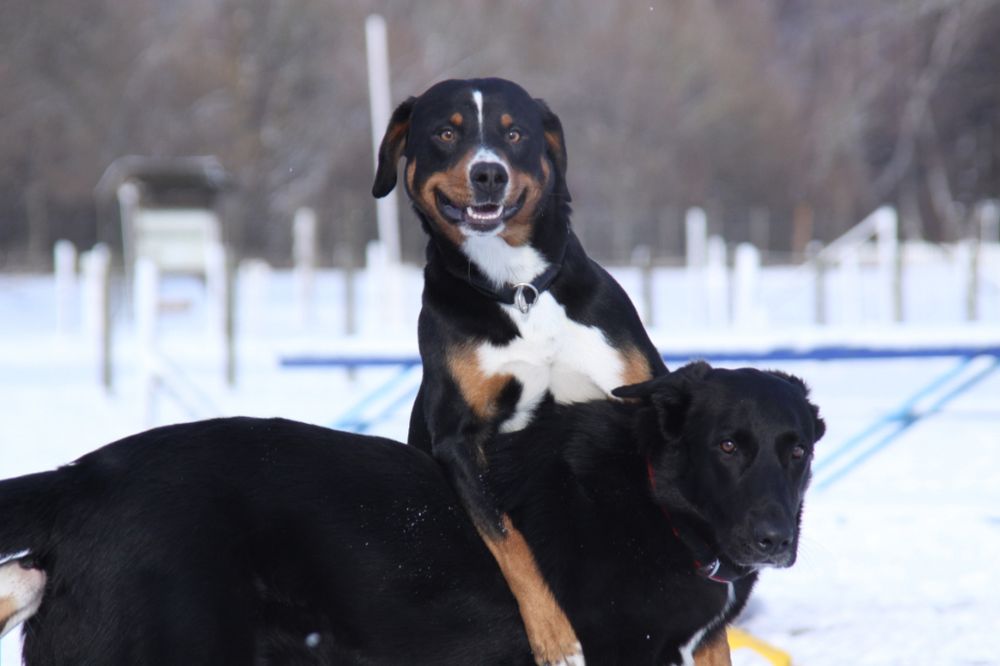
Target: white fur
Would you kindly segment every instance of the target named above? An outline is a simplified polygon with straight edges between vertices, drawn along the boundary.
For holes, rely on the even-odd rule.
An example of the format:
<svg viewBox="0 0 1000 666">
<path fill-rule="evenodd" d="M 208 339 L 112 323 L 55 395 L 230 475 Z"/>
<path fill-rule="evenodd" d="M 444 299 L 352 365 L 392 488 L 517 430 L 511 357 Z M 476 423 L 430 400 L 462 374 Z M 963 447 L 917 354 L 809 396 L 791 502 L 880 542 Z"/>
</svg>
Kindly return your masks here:
<svg viewBox="0 0 1000 666">
<path fill-rule="evenodd" d="M 473 166 L 480 163 L 496 163 L 502 165 L 509 170 L 506 160 L 499 154 L 492 149 L 481 144 L 467 166 L 467 173 L 471 172 Z"/>
<path fill-rule="evenodd" d="M 528 245 L 515 247 L 509 245 L 497 235 L 504 229 L 502 225 L 495 230 L 485 233 L 477 233 L 461 228 L 466 237 L 461 246 L 463 253 L 477 266 L 484 276 L 497 286 L 529 282 L 545 270 L 549 266 L 542 255 L 534 248 Z"/>
<path fill-rule="evenodd" d="M 553 666 L 586 666 L 586 662 L 582 652 L 582 646 L 577 642 L 575 646 L 576 653 L 560 660 L 554 663 Z"/>
<path fill-rule="evenodd" d="M 483 96 L 480 90 L 474 90 L 472 93 L 473 100 L 477 110 L 478 123 L 480 139 L 482 141 L 484 131 L 483 122 L 484 124 Z"/>
<path fill-rule="evenodd" d="M 694 666 L 695 663 L 693 655 L 695 650 L 707 631 L 711 628 L 717 626 L 723 619 L 735 600 L 734 589 L 732 583 L 726 583 L 727 589 L 727 601 L 719 615 L 694 634 L 694 636 L 684 645 L 680 649 L 681 656 L 682 660 L 679 666 Z"/>
<path fill-rule="evenodd" d="M 12 561 L 0 566 L 0 600 L 10 601 L 16 610 L 0 628 L 0 638 L 4 635 L 34 614 L 38 609 L 41 603 L 47 576 L 40 569 L 25 569 L 17 562 Z"/>
<path fill-rule="evenodd" d="M 518 328 L 521 336 L 502 346 L 484 344 L 478 350 L 478 359 L 484 374 L 511 374 L 522 384 L 522 392 L 514 414 L 499 427 L 502 432 L 513 432 L 521 429 L 529 423 L 536 408 L 547 392 L 551 392 L 556 401 L 564 404 L 608 397 L 612 389 L 622 384 L 623 362 L 617 350 L 608 343 L 600 329 L 580 324 L 570 319 L 563 308 L 549 292 L 543 292 L 528 313 L 522 314 L 513 306 L 501 306 Z"/>
</svg>

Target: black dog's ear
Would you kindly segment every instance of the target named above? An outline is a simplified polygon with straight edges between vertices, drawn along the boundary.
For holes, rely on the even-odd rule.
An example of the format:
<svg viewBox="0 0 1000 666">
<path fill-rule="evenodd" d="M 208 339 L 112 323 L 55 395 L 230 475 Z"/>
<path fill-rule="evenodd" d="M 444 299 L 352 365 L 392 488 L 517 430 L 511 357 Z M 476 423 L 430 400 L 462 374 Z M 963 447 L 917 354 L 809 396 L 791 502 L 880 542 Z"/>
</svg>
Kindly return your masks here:
<svg viewBox="0 0 1000 666">
<path fill-rule="evenodd" d="M 558 171 L 563 182 L 563 195 L 568 203 L 571 199 L 568 189 L 565 185 L 565 180 L 568 163 L 567 154 L 561 121 L 542 99 L 534 99 L 540 108 L 542 116 L 543 131 L 545 142 L 546 152 Z"/>
<path fill-rule="evenodd" d="M 672 440 L 680 435 L 691 403 L 693 382 L 703 378 L 711 368 L 708 364 L 695 361 L 669 374 L 636 384 L 619 387 L 611 391 L 614 396 L 629 399 L 639 399 L 651 405 L 656 413 L 661 436 Z"/>
<path fill-rule="evenodd" d="M 814 429 L 815 441 L 819 441 L 822 438 L 826 431 L 825 421 L 820 416 L 818 406 L 813 403 L 809 400 L 810 389 L 804 380 L 794 375 L 777 370 L 769 370 L 768 373 L 772 375 L 788 382 L 800 390 L 806 402 L 812 416 Z"/>
<path fill-rule="evenodd" d="M 372 192 L 374 197 L 381 198 L 389 194 L 395 186 L 397 181 L 397 165 L 404 151 L 412 111 L 416 98 L 410 97 L 398 106 L 393 113 L 378 152 L 378 162 Z"/>
</svg>

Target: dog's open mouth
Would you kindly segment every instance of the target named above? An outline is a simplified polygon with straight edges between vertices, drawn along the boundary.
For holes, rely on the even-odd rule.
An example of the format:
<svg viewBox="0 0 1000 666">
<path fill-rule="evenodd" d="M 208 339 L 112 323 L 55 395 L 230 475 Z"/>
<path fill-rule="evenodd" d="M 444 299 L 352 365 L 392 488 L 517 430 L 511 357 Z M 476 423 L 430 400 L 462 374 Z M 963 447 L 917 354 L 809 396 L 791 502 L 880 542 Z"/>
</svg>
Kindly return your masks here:
<svg viewBox="0 0 1000 666">
<path fill-rule="evenodd" d="M 523 203 L 525 196 L 524 193 L 513 206 L 506 206 L 502 203 L 492 203 L 474 204 L 461 207 L 439 191 L 436 191 L 437 206 L 442 216 L 453 223 L 458 224 L 476 233 L 489 233 L 494 231 L 519 211 Z"/>
</svg>

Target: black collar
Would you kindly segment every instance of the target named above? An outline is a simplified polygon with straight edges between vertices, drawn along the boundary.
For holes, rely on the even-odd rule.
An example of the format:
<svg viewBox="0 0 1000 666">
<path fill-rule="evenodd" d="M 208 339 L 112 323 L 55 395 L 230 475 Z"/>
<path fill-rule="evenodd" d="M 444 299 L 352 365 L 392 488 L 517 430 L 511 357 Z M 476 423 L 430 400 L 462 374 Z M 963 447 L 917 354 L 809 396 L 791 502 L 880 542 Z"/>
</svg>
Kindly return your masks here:
<svg viewBox="0 0 1000 666">
<path fill-rule="evenodd" d="M 529 282 L 511 284 L 506 283 L 498 287 L 483 275 L 480 270 L 459 252 L 466 261 L 465 270 L 461 270 L 446 257 L 442 257 L 442 264 L 450 274 L 466 283 L 481 294 L 501 303 L 516 306 L 523 314 L 528 312 L 541 294 L 549 288 L 556 278 L 562 267 L 561 260 L 549 264 L 547 268 Z M 430 253 L 432 243 L 428 249 Z"/>
<path fill-rule="evenodd" d="M 715 582 L 722 583 L 731 583 L 752 573 L 755 569 L 724 561 L 718 556 L 708 542 L 697 534 L 695 530 L 686 528 L 682 521 L 672 516 L 665 506 L 658 505 L 666 518 L 673 534 L 691 554 L 694 570 L 698 575 Z M 647 460 L 647 473 L 650 486 L 655 495 L 655 482 L 654 469 L 651 462 Z"/>
</svg>

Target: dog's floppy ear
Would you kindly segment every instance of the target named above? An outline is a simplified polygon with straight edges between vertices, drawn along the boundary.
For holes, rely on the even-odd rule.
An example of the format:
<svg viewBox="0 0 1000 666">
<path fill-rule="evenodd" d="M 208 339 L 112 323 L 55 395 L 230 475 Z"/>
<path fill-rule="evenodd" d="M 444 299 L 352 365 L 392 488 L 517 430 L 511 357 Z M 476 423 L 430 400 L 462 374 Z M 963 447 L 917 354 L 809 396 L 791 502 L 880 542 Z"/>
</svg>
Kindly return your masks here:
<svg viewBox="0 0 1000 666">
<path fill-rule="evenodd" d="M 804 380 L 794 375 L 777 370 L 769 370 L 768 373 L 774 376 L 784 380 L 791 384 L 801 391 L 802 398 L 805 400 L 812 416 L 813 422 L 815 441 L 819 441 L 825 433 L 826 429 L 825 422 L 820 416 L 818 406 L 813 403 L 809 400 L 810 389 Z"/>
<path fill-rule="evenodd" d="M 612 391 L 613 396 L 629 399 L 639 399 L 651 405 L 656 413 L 661 436 L 666 439 L 676 439 L 683 429 L 692 397 L 692 384 L 705 376 L 711 368 L 708 364 L 695 361 L 669 374 L 636 384 L 619 387 Z"/>
<path fill-rule="evenodd" d="M 381 198 L 389 194 L 395 186 L 397 181 L 397 165 L 404 151 L 412 111 L 416 98 L 410 97 L 396 108 L 392 115 L 378 152 L 378 162 L 372 192 L 374 197 Z"/>
<path fill-rule="evenodd" d="M 567 154 L 561 121 L 542 99 L 534 99 L 541 111 L 546 152 L 559 173 L 563 183 L 563 195 L 566 201 L 571 200 L 565 181 L 568 162 Z"/>
</svg>

